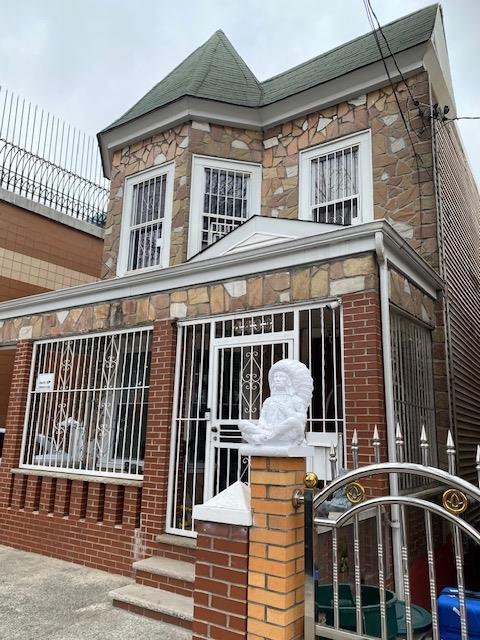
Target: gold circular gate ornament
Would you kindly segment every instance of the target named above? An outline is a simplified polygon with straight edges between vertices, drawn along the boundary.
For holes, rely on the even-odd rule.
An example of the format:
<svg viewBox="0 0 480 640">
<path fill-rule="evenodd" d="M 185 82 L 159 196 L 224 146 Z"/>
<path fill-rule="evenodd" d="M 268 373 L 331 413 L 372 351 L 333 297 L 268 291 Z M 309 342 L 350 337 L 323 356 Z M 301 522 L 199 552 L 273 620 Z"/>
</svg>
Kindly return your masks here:
<svg viewBox="0 0 480 640">
<path fill-rule="evenodd" d="M 356 482 L 350 482 L 345 488 L 345 494 L 347 498 L 351 503 L 355 505 L 361 503 L 365 498 L 365 489 L 360 483 Z"/>
<path fill-rule="evenodd" d="M 306 488 L 313 489 L 317 487 L 318 481 L 318 476 L 313 472 L 309 472 L 305 474 L 304 481 L 304 485 Z"/>
<path fill-rule="evenodd" d="M 452 514 L 459 515 L 463 513 L 468 509 L 469 503 L 467 496 L 461 491 L 457 489 L 448 489 L 443 493 L 442 498 L 442 502 L 445 509 Z"/>
</svg>

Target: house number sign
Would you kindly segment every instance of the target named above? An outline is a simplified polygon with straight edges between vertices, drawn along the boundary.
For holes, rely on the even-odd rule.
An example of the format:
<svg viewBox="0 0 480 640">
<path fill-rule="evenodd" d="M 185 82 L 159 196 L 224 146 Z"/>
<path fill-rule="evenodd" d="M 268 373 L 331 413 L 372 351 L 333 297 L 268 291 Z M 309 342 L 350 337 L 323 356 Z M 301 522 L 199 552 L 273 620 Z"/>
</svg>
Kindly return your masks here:
<svg viewBox="0 0 480 640">
<path fill-rule="evenodd" d="M 54 373 L 38 373 L 36 381 L 36 392 L 46 392 L 53 391 L 54 387 Z"/>
</svg>

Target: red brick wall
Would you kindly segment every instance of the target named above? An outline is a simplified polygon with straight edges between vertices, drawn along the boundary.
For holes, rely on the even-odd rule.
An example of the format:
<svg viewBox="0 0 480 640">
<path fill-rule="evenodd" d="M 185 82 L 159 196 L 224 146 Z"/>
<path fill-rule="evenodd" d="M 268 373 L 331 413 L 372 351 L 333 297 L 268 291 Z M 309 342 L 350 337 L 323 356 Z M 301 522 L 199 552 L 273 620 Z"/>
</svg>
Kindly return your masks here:
<svg viewBox="0 0 480 640">
<path fill-rule="evenodd" d="M 155 536 L 163 531 L 165 519 L 175 355 L 175 327 L 169 320 L 155 323 L 152 341 L 152 358 L 143 489 L 136 485 L 65 478 L 60 474 L 41 477 L 10 471 L 18 467 L 20 454 L 29 377 L 32 347 L 29 341 L 20 341 L 17 346 L 7 422 L 3 461 L 0 470 L 0 543 L 123 574 L 131 574 L 133 560 L 144 554 L 150 555 L 154 552 Z"/>
<path fill-rule="evenodd" d="M 146 446 L 145 447 L 145 462 L 141 509 L 142 517 L 142 535 L 148 556 L 154 553 L 156 535 L 163 532 L 165 528 L 170 445 L 170 438 L 173 402 L 176 343 L 176 324 L 170 320 L 155 322 L 152 340 L 150 385 L 148 405 Z"/>
<path fill-rule="evenodd" d="M 70 269 L 98 277 L 100 273 L 103 248 L 103 239 L 22 208 L 7 202 L 0 200 L 0 247 Z"/>
<path fill-rule="evenodd" d="M 351 466 L 350 446 L 354 429 L 357 430 L 359 442 L 359 461 L 361 466 L 372 463 L 374 453 L 371 443 L 374 426 L 377 425 L 382 446 L 381 452 L 383 461 L 387 460 L 387 444 L 383 372 L 380 302 L 378 293 L 374 291 L 345 295 L 342 302 L 344 316 L 344 367 L 346 436 L 348 456 L 348 465 Z"/>
<path fill-rule="evenodd" d="M 226 640 L 244 640 L 247 636 L 247 595 L 248 571 L 249 529 L 246 527 L 198 521 L 196 525 L 197 536 L 197 556 L 194 592 L 194 607 L 193 640 L 211 639 Z"/>
</svg>

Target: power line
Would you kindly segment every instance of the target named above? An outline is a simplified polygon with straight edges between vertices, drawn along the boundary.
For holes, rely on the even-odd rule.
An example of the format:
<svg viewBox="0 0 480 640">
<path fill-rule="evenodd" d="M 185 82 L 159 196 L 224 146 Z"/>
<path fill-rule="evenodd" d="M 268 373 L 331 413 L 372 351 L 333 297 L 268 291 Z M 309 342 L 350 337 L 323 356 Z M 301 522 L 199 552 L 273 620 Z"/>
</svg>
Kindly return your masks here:
<svg viewBox="0 0 480 640">
<path fill-rule="evenodd" d="M 409 86 L 408 85 L 405 77 L 398 64 L 394 54 L 391 48 L 387 38 L 384 32 L 377 16 L 373 8 L 370 0 L 364 0 L 367 9 L 367 4 L 368 6 L 367 12 L 370 11 L 374 18 L 377 25 L 378 30 L 382 36 L 388 51 L 400 76 L 405 84 L 407 90 L 415 106 L 419 106 L 419 101 L 413 96 Z M 373 25 L 371 19 L 369 21 L 373 30 Z"/>
<path fill-rule="evenodd" d="M 368 20 L 372 30 L 372 34 L 376 42 L 384 68 L 395 98 L 399 112 L 409 138 L 416 164 L 417 172 L 417 181 L 420 194 L 420 171 L 419 160 L 432 181 L 433 179 L 428 168 L 426 167 L 422 157 L 417 153 L 411 133 L 411 129 L 408 125 L 399 99 L 397 91 L 389 71 L 386 59 L 383 53 L 382 47 L 372 18 L 373 8 L 372 10 L 370 0 L 363 0 Z M 396 67 L 399 69 L 393 53 L 390 54 L 394 61 Z M 388 49 L 391 53 L 385 34 L 383 34 Z M 410 91 L 401 72 L 400 73 L 411 96 Z M 416 131 L 417 138 L 419 137 Z M 420 207 L 421 205 L 421 198 L 420 200 Z"/>
</svg>

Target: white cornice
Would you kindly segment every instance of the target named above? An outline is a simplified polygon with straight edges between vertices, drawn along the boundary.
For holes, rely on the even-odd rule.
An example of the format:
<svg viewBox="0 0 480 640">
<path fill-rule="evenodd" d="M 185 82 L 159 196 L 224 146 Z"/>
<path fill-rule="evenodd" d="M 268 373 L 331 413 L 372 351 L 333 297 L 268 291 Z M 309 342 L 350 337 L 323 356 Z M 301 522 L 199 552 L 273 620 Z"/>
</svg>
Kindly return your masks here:
<svg viewBox="0 0 480 640">
<path fill-rule="evenodd" d="M 45 313 L 76 307 L 197 286 L 232 279 L 244 278 L 259 273 L 285 270 L 300 266 L 376 251 L 376 234 L 381 231 L 387 257 L 393 268 L 404 274 L 418 287 L 434 299 L 443 287 L 443 282 L 433 269 L 415 252 L 387 221 L 381 220 L 313 236 L 299 238 L 258 249 L 229 254 L 140 274 L 134 274 L 4 302 L 0 304 L 0 320 Z"/>
<path fill-rule="evenodd" d="M 184 97 L 136 119 L 104 132 L 99 133 L 98 137 L 105 174 L 110 178 L 111 164 L 114 151 L 187 121 L 194 120 L 207 121 L 211 123 L 256 130 L 265 130 L 279 124 L 372 91 L 386 84 L 384 65 L 380 61 L 356 70 L 312 88 L 298 93 L 273 103 L 260 107 L 245 107 L 193 97 Z M 424 69 L 424 56 L 429 42 L 425 42 L 396 55 L 396 61 L 404 76 L 409 76 Z M 392 80 L 398 81 L 400 77 L 394 65 L 390 61 L 389 69 Z"/>
</svg>

